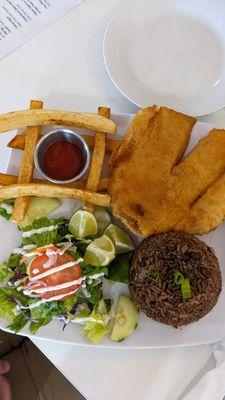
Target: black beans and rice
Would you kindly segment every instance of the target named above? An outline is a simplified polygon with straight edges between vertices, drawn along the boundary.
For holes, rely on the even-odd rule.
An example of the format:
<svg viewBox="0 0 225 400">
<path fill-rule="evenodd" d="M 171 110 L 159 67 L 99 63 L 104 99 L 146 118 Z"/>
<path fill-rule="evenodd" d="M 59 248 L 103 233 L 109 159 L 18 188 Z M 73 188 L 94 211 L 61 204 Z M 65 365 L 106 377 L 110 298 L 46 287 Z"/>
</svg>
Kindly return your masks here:
<svg viewBox="0 0 225 400">
<path fill-rule="evenodd" d="M 144 312 L 147 316 L 165 324 L 171 325 L 176 328 L 197 321 L 208 313 L 216 305 L 222 286 L 222 279 L 219 264 L 213 250 L 197 238 L 191 235 L 180 232 L 166 232 L 168 233 L 154 235 L 142 241 L 133 253 L 131 261 L 129 281 L 129 287 L 132 298 L 140 310 Z M 179 273 L 189 281 L 191 294 L 186 300 L 182 294 L 181 285 L 177 284 L 170 284 L 174 282 L 174 275 Z"/>
</svg>

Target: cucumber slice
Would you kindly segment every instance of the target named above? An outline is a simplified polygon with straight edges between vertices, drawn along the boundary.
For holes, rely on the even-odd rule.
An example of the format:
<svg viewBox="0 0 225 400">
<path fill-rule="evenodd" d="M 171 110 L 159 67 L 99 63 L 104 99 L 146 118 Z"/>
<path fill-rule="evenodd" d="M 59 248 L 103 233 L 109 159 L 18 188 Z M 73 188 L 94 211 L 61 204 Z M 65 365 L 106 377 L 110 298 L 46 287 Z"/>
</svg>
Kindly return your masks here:
<svg viewBox="0 0 225 400">
<path fill-rule="evenodd" d="M 54 198 L 42 197 L 31 197 L 29 201 L 29 207 L 26 215 L 23 221 L 17 224 L 19 228 L 23 228 L 28 225 L 32 224 L 33 221 L 40 218 L 45 216 L 49 213 L 53 211 L 58 208 L 61 204 L 59 200 Z"/>
<path fill-rule="evenodd" d="M 125 296 L 120 296 L 117 309 L 116 317 L 113 329 L 111 335 L 111 340 L 114 341 L 119 342 L 128 337 L 134 330 L 137 326 L 138 323 L 139 313 L 135 305 L 131 299 L 129 297 Z"/>
</svg>

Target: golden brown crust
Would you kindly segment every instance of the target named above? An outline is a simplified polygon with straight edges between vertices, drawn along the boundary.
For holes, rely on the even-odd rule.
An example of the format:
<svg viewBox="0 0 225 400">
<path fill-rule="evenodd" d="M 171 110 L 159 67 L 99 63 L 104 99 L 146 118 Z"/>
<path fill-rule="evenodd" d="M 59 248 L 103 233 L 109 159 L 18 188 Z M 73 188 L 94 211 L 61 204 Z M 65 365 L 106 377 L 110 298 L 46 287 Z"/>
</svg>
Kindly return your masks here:
<svg viewBox="0 0 225 400">
<path fill-rule="evenodd" d="M 225 218 L 225 129 L 214 129 L 198 142 L 194 149 L 180 162 L 188 142 L 195 119 L 163 107 L 152 116 L 150 109 L 141 110 L 134 119 L 128 131 L 117 155 L 113 161 L 109 189 L 112 199 L 113 212 L 130 230 L 138 235 L 145 237 L 155 233 L 165 232 L 172 229 L 180 230 L 193 234 L 204 234 L 216 228 Z M 145 118 L 149 112 L 149 121 Z"/>
<path fill-rule="evenodd" d="M 127 227 L 133 232 L 141 236 L 145 237 L 153 233 L 171 229 L 174 221 L 174 216 L 177 212 L 172 205 L 168 203 L 166 193 L 168 182 L 172 168 L 179 160 L 182 156 L 186 148 L 193 126 L 196 121 L 194 118 L 185 115 L 163 107 L 158 110 L 154 107 L 140 110 L 134 118 L 117 153 L 116 157 L 112 156 L 111 167 L 111 173 L 109 185 L 109 190 L 112 200 L 113 213 L 124 222 Z"/>
</svg>

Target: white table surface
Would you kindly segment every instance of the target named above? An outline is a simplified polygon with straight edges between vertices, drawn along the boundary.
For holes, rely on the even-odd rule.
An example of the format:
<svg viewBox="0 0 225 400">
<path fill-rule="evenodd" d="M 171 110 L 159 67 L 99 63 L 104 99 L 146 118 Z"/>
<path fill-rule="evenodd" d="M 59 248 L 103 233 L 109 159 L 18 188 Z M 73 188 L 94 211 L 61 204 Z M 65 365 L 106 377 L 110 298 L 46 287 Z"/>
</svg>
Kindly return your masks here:
<svg viewBox="0 0 225 400">
<path fill-rule="evenodd" d="M 73 103 L 73 110 L 94 112 L 99 105 L 110 106 L 113 112 L 135 112 L 136 108 L 121 95 L 111 82 L 105 69 L 102 56 L 102 45 L 104 30 L 109 19 L 122 0 L 86 0 L 82 4 L 53 25 L 47 30 L 9 56 L 0 63 L 0 113 L 28 107 L 29 99 L 43 99 L 47 107 L 70 109 Z M 34 342 L 37 346 L 88 400 L 181 400 L 193 381 L 214 364 L 211 357 L 212 345 L 207 345 L 180 349 L 144 350 L 108 350 L 92 348 L 80 348 L 76 346 L 61 344 L 35 339 Z M 210 122 L 220 127 L 225 126 L 225 110 L 201 118 L 202 121 Z M 6 160 L 0 157 L 0 171 L 4 170 Z M 8 141 L 6 136 L 1 143 Z"/>
</svg>

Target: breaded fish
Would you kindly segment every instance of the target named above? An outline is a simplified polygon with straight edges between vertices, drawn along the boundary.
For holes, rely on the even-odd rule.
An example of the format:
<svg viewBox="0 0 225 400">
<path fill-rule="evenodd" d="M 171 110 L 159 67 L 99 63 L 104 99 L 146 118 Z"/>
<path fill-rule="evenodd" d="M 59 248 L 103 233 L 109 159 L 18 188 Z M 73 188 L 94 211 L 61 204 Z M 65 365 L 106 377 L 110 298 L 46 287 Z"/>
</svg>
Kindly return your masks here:
<svg viewBox="0 0 225 400">
<path fill-rule="evenodd" d="M 203 193 L 218 179 L 225 170 L 225 130 L 221 129 L 214 129 L 208 133 L 208 135 L 201 139 L 190 153 L 177 165 L 172 170 L 169 188 L 168 196 L 170 196 L 170 200 L 174 201 L 182 207 L 192 204 Z"/>
<path fill-rule="evenodd" d="M 175 225 L 175 229 L 187 232 L 193 234 L 205 234 L 215 229 L 225 218 L 225 173 L 206 191 L 206 193 L 193 204 L 183 218 Z"/>
<path fill-rule="evenodd" d="M 115 151 L 110 160 L 111 174 L 109 185 L 109 190 L 112 201 L 113 213 L 135 234 L 145 237 L 155 233 L 164 232 L 173 229 L 180 230 L 194 234 L 204 234 L 216 228 L 225 218 L 225 129 L 213 129 L 207 136 L 200 140 L 193 150 L 181 161 L 196 119 L 163 107 L 158 109 L 154 106 L 139 111 L 133 120 L 126 134 L 122 145 Z"/>
<path fill-rule="evenodd" d="M 126 134 L 122 146 L 111 155 L 110 164 L 111 172 L 109 186 L 109 192 L 111 196 L 114 215 L 122 220 L 125 225 L 133 232 L 138 235 L 145 237 L 157 232 L 163 232 L 172 228 L 174 224 L 174 220 L 183 216 L 184 211 L 174 207 L 172 202 L 168 202 L 167 196 L 169 180 L 173 166 L 177 164 L 183 155 L 189 140 L 192 129 L 196 121 L 195 118 L 179 113 L 167 108 L 163 107 L 158 110 L 156 105 L 139 111 L 133 120 Z"/>
</svg>

